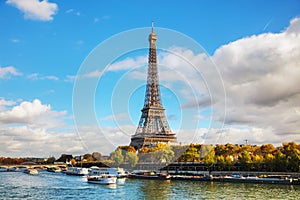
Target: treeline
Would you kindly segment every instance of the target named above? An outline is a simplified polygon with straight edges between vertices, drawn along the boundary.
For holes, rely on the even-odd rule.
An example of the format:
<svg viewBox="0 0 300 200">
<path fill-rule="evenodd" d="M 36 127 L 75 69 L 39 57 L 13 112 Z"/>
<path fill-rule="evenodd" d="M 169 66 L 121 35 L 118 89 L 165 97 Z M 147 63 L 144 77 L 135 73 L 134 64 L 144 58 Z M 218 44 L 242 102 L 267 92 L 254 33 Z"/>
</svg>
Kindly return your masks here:
<svg viewBox="0 0 300 200">
<path fill-rule="evenodd" d="M 289 172 L 300 172 L 300 145 L 293 142 L 284 143 L 279 147 L 275 147 L 271 144 L 259 145 L 236 145 L 228 144 L 224 145 L 220 144 L 214 146 L 210 145 L 190 145 L 186 152 L 176 160 L 182 162 L 202 162 L 214 170 L 223 170 L 221 171 L 236 169 L 246 171 L 267 171 L 274 172 L 272 171 Z"/>
<path fill-rule="evenodd" d="M 18 158 L 4 157 L 0 157 L 0 164 L 7 165 L 18 165 L 24 162 L 26 161 L 22 158 Z"/>
<path fill-rule="evenodd" d="M 289 143 L 284 143 L 279 147 L 275 147 L 271 144 L 257 145 L 241 145 L 225 144 L 227 145 L 220 144 L 214 145 L 192 144 L 188 146 L 171 146 L 159 143 L 157 146 L 151 148 L 145 147 L 136 152 L 134 148 L 129 146 L 121 146 L 111 153 L 110 158 L 116 167 L 125 162 L 129 163 L 132 168 L 138 163 L 159 163 L 182 162 L 200 162 L 207 167 L 205 169 L 225 171 L 230 170 L 257 171 L 265 171 L 296 172 L 300 172 L 300 145 L 293 142 L 287 142 Z"/>
</svg>

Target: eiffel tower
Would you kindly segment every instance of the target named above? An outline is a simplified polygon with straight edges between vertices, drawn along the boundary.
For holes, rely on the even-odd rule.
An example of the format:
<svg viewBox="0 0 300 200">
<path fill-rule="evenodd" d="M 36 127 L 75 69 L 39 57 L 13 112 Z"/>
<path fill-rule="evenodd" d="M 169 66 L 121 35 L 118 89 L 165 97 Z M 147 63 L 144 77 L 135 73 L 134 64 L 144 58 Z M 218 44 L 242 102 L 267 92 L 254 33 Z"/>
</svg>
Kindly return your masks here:
<svg viewBox="0 0 300 200">
<path fill-rule="evenodd" d="M 144 106 L 142 110 L 141 109 L 142 114 L 135 134 L 131 137 L 131 141 L 130 146 L 132 146 L 137 150 L 143 147 L 149 147 L 156 146 L 158 142 L 164 143 L 175 142 L 177 141 L 176 136 L 171 130 L 168 123 L 167 119 L 165 115 L 165 110 L 162 105 L 160 91 L 158 73 L 157 67 L 156 44 L 157 36 L 154 32 L 154 24 L 152 21 L 152 31 L 149 37 L 150 48 L 149 49 L 148 68 L 147 83 L 145 97 Z"/>
</svg>

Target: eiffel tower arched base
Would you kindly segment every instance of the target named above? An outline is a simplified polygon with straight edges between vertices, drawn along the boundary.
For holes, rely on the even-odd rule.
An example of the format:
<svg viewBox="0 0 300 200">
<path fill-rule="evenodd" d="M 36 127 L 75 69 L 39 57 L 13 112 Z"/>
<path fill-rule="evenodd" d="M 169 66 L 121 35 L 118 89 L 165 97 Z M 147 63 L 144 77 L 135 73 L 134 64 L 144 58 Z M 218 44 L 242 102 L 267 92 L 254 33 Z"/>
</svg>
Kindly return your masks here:
<svg viewBox="0 0 300 200">
<path fill-rule="evenodd" d="M 177 141 L 176 135 L 174 134 L 169 134 L 159 135 L 153 134 L 155 135 L 143 136 L 136 136 L 131 138 L 131 141 L 130 146 L 132 146 L 137 150 L 138 150 L 144 147 L 154 147 L 159 143 L 176 143 Z"/>
</svg>

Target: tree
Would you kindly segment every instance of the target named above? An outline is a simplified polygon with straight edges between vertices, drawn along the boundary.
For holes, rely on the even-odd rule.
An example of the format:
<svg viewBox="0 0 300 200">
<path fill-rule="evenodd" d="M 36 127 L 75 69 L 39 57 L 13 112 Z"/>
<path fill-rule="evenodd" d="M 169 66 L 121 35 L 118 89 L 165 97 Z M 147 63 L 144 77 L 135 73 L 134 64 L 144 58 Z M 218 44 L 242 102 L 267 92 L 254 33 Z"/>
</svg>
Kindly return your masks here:
<svg viewBox="0 0 300 200">
<path fill-rule="evenodd" d="M 271 144 L 265 144 L 261 146 L 260 149 L 262 154 L 265 155 L 267 154 L 271 154 L 276 151 L 276 148 Z"/>
<path fill-rule="evenodd" d="M 293 171 L 294 172 L 299 172 L 300 162 L 300 152 L 299 150 L 295 148 L 296 149 L 292 149 L 291 151 L 291 155 L 289 156 L 288 157 L 288 166 L 289 170 Z"/>
<path fill-rule="evenodd" d="M 95 160 L 99 161 L 103 159 L 102 156 L 102 154 L 98 152 L 93 152 L 92 154 L 92 158 Z"/>
<path fill-rule="evenodd" d="M 199 152 L 197 148 L 193 147 L 189 147 L 185 153 L 183 154 L 182 159 L 183 161 L 187 162 L 191 162 L 198 161 L 199 159 Z"/>
<path fill-rule="evenodd" d="M 251 158 L 251 157 L 248 151 L 247 150 L 243 150 L 240 158 L 241 165 L 244 170 L 249 170 L 251 166 L 250 166 L 252 161 Z"/>
<path fill-rule="evenodd" d="M 226 155 L 224 154 L 228 153 L 226 146 L 219 144 L 218 143 L 215 147 L 215 155 L 217 156 Z"/>
<path fill-rule="evenodd" d="M 233 165 L 233 159 L 234 161 L 233 156 L 229 155 L 228 154 L 225 158 L 225 163 L 228 168 L 229 171 L 232 167 Z"/>
<path fill-rule="evenodd" d="M 274 167 L 275 160 L 275 156 L 273 154 L 269 153 L 267 153 L 264 158 L 267 169 L 267 170 L 272 172 L 273 171 L 275 166 Z"/>
<path fill-rule="evenodd" d="M 70 162 L 73 167 L 76 163 L 76 161 L 73 157 Z"/>
<path fill-rule="evenodd" d="M 125 152 L 132 152 L 136 153 L 136 149 L 132 146 L 119 146 L 118 148 L 124 151 Z"/>
<path fill-rule="evenodd" d="M 216 156 L 216 160 L 218 167 L 219 170 L 224 170 L 225 166 L 226 166 L 226 162 L 224 156 L 222 155 L 218 155 L 220 156 Z"/>
<path fill-rule="evenodd" d="M 124 156 L 122 154 L 122 150 L 120 149 L 118 149 L 116 150 L 110 154 L 111 159 L 115 160 L 114 161 L 114 163 L 117 167 L 118 166 L 123 163 L 124 159 Z"/>
<path fill-rule="evenodd" d="M 55 162 L 56 158 L 53 156 L 51 157 L 49 157 L 46 162 L 48 164 L 53 164 Z"/>
<path fill-rule="evenodd" d="M 89 162 L 94 161 L 94 160 L 91 154 L 88 153 L 84 155 L 83 158 L 84 159 Z"/>
<path fill-rule="evenodd" d="M 130 151 L 128 153 L 127 151 L 126 157 L 126 161 L 130 164 L 128 165 L 132 168 L 134 168 L 138 162 L 138 158 L 139 159 L 136 153 L 131 151 Z"/>
<path fill-rule="evenodd" d="M 205 162 L 208 166 L 212 166 L 215 162 L 215 153 L 214 149 L 211 149 L 209 153 L 207 154 L 205 158 Z"/>
<path fill-rule="evenodd" d="M 173 157 L 174 157 L 174 153 L 172 149 L 169 145 L 165 145 L 164 147 L 160 147 L 155 153 L 155 158 L 156 158 L 158 162 L 168 162 L 172 161 Z"/>
<path fill-rule="evenodd" d="M 254 155 L 252 159 L 252 161 L 254 169 L 260 171 L 262 165 L 263 159 L 263 157 L 259 155 Z"/>
<path fill-rule="evenodd" d="M 277 154 L 275 156 L 275 170 L 278 171 L 287 171 L 287 163 L 286 156 L 279 150 Z"/>
<path fill-rule="evenodd" d="M 62 163 L 70 162 L 73 157 L 72 155 L 65 154 L 61 154 L 60 158 L 55 161 L 58 162 L 64 162 Z"/>
</svg>

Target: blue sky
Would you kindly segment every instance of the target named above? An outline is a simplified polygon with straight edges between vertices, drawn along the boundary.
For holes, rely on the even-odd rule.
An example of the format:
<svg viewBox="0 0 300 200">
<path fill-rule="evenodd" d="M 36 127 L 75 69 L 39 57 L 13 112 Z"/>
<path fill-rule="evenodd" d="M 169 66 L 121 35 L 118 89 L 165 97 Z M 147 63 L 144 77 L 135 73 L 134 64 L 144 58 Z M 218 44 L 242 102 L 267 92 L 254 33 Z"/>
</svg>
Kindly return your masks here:
<svg viewBox="0 0 300 200">
<path fill-rule="evenodd" d="M 143 104 L 145 78 L 142 74 L 146 68 L 147 49 L 143 49 L 119 56 L 113 63 L 117 67 L 127 63 L 140 66 L 136 70 L 130 67 L 123 70 L 112 70 L 104 74 L 95 92 L 95 113 L 98 124 L 88 123 L 77 126 L 72 106 L 75 77 L 92 77 L 97 85 L 100 75 L 100 70 L 95 69 L 94 74 L 80 74 L 80 70 L 91 54 L 101 47 L 101 43 L 122 32 L 146 27 L 150 30 L 151 21 L 154 20 L 158 36 L 157 48 L 164 48 L 158 52 L 161 64 L 189 78 L 191 87 L 200 96 L 190 102 L 184 85 L 176 84 L 176 76 L 165 74 L 162 66 L 162 95 L 171 126 L 180 136 L 181 140 L 211 143 L 242 143 L 245 138 L 254 144 L 267 143 L 279 144 L 289 139 L 300 143 L 298 118 L 300 114 L 298 80 L 295 76 L 299 71 L 299 31 L 300 1 L 179 1 L 87 1 L 79 0 L 70 2 L 52 0 L 41 2 L 37 0 L 8 0 L 0 2 L 0 128 L 0 153 L 6 156 L 47 156 L 53 154 L 68 153 L 79 154 L 88 151 L 99 151 L 107 154 L 120 144 L 127 144 L 131 134 L 135 131 Z M 159 27 L 174 31 L 184 35 L 203 47 L 204 57 L 212 61 L 206 62 L 199 60 L 202 52 L 189 52 L 189 47 L 180 47 L 180 41 L 173 40 L 167 41 L 174 46 L 162 46 L 166 39 L 160 34 Z M 192 72 L 177 67 L 172 56 L 167 54 L 164 50 L 179 54 L 197 66 L 206 66 L 206 68 L 198 67 L 202 75 L 190 76 Z M 118 97 L 120 104 L 114 102 L 111 95 L 119 88 L 138 88 L 128 100 L 120 92 Z M 138 43 L 148 45 L 148 35 L 145 34 L 143 41 L 124 41 L 114 46 Z M 213 65 L 217 67 L 221 75 L 217 76 L 207 69 Z M 226 111 L 224 111 L 224 96 L 226 92 Z M 119 109 L 114 117 L 112 109 Z M 208 104 L 205 99 L 213 94 Z M 194 123 L 190 128 L 187 120 Z M 121 86 L 115 87 L 121 79 Z M 64 144 L 65 140 L 70 140 L 69 144 Z M 209 87 L 205 89 L 205 81 Z M 220 82 L 216 87 L 215 82 Z"/>
</svg>

